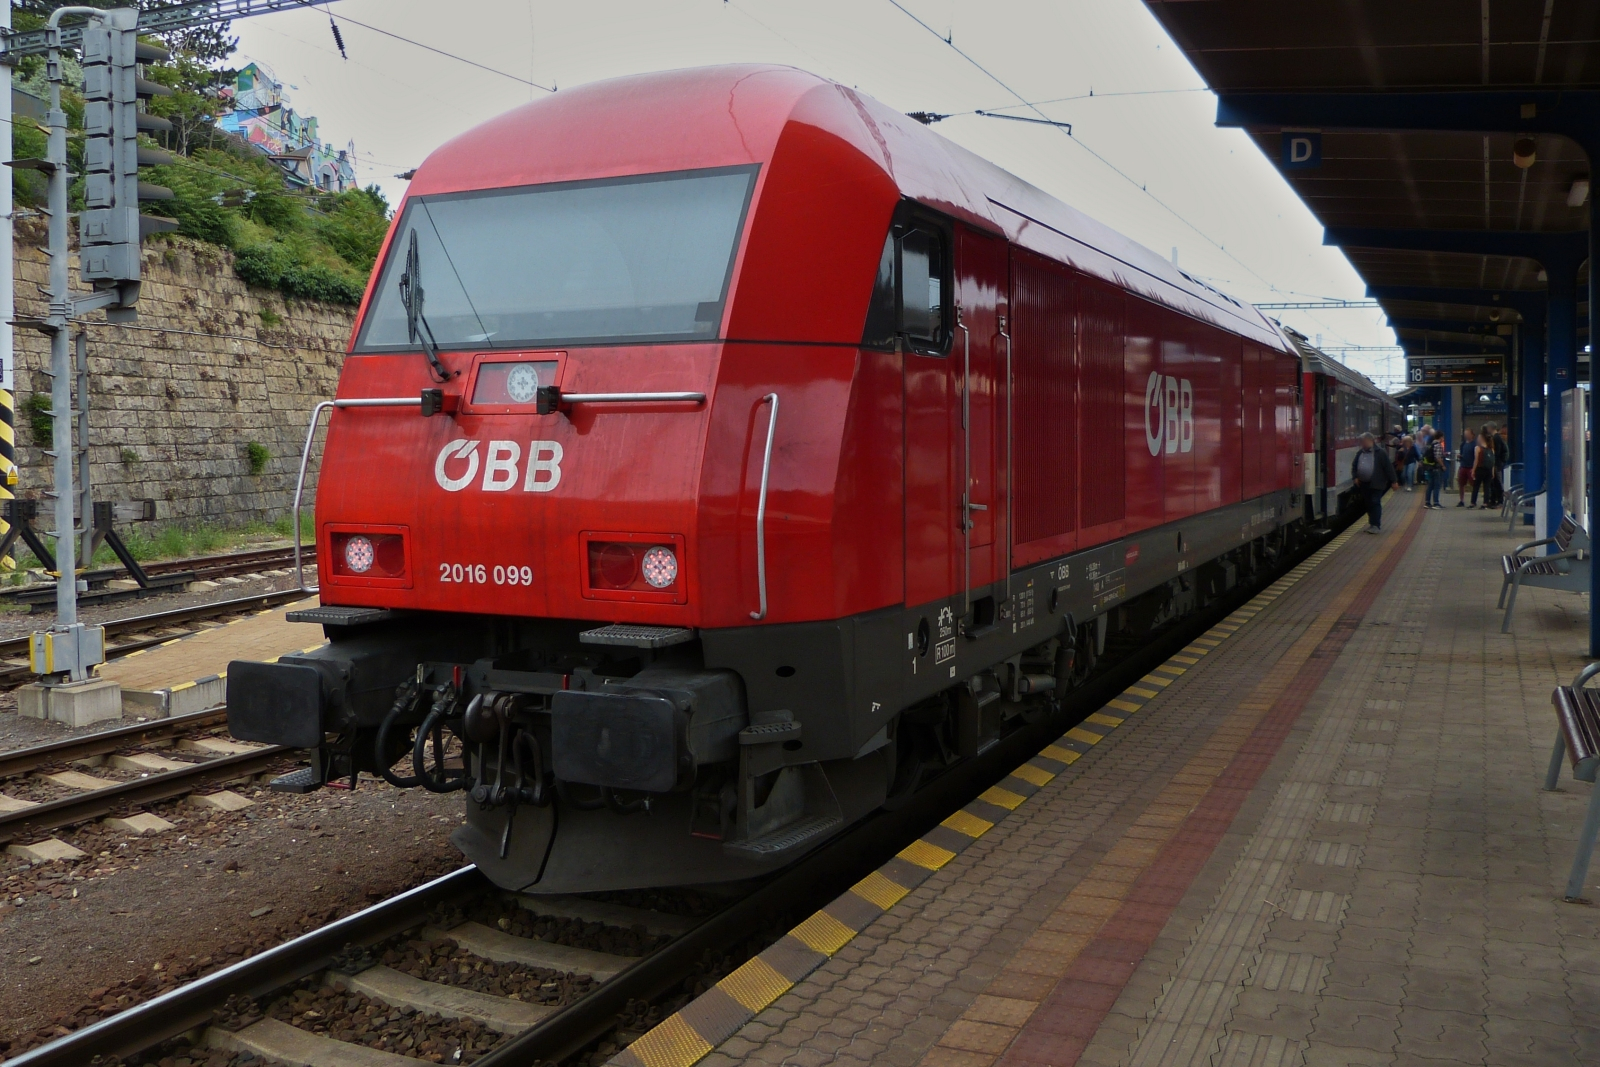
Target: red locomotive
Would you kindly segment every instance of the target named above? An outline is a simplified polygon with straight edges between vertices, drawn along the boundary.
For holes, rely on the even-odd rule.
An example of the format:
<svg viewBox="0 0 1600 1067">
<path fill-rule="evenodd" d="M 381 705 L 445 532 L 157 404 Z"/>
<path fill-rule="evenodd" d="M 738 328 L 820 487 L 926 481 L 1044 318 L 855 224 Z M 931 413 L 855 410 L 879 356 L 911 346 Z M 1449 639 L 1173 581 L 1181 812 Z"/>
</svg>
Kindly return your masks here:
<svg viewBox="0 0 1600 1067">
<path fill-rule="evenodd" d="M 841 86 L 790 68 L 742 66 L 642 75 L 563 91 L 461 134 L 418 168 L 363 304 L 329 426 L 315 510 L 322 607 L 301 616 L 325 624 L 329 645 L 276 663 L 229 667 L 230 724 L 236 736 L 317 748 L 306 787 L 366 770 L 397 784 L 468 794 L 459 847 L 501 886 L 553 892 L 740 879 L 772 870 L 1043 711 L 1092 669 L 1109 632 L 1148 632 L 1246 579 L 1305 527 L 1300 356 L 1262 315 L 906 117 Z"/>
</svg>

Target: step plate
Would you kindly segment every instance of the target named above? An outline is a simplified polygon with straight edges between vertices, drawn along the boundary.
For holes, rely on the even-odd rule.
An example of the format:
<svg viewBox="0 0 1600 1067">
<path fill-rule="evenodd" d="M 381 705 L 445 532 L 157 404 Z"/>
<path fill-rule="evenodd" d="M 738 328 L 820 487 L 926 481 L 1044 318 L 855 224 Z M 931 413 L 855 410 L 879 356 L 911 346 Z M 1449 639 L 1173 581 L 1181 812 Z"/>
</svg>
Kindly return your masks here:
<svg viewBox="0 0 1600 1067">
<path fill-rule="evenodd" d="M 829 835 L 842 824 L 842 819 L 835 817 L 823 817 L 819 816 L 799 822 L 750 841 L 724 845 L 725 851 L 732 853 L 743 853 L 749 856 L 766 859 Z"/>
<path fill-rule="evenodd" d="M 385 621 L 395 617 L 395 612 L 390 609 L 363 607 L 331 606 L 322 606 L 314 608 L 286 612 L 286 621 L 319 624 L 327 626 L 353 626 Z"/>
<path fill-rule="evenodd" d="M 318 782 L 313 768 L 307 767 L 276 777 L 268 785 L 270 791 L 297 794 L 306 794 L 314 791 L 320 787 L 322 783 Z"/>
<path fill-rule="evenodd" d="M 692 628 L 678 627 L 662 627 L 628 624 L 613 624 L 580 633 L 579 641 L 586 644 L 631 647 L 654 649 L 668 647 L 689 642 L 695 639 L 696 634 Z"/>
</svg>

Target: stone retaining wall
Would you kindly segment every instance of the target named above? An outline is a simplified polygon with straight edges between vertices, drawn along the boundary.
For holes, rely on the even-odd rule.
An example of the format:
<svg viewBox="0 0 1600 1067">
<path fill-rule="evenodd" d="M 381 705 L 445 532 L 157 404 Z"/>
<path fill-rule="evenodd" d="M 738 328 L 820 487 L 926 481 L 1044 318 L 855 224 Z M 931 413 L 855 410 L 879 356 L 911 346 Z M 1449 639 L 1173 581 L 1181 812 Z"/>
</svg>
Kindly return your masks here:
<svg viewBox="0 0 1600 1067">
<path fill-rule="evenodd" d="M 235 276 L 229 251 L 184 238 L 148 243 L 143 258 L 144 275 L 137 326 L 109 326 L 97 312 L 86 319 L 91 377 L 90 405 L 92 477 L 97 501 L 156 500 L 158 524 L 197 523 L 232 525 L 280 519 L 290 508 L 308 418 L 315 403 L 333 396 L 354 315 L 352 307 L 299 300 L 249 286 Z M 48 335 L 19 326 L 16 331 L 17 454 L 21 468 L 17 496 L 43 498 L 53 476 L 47 441 L 36 434 L 28 404 L 31 394 L 50 395 Z M 45 314 L 48 273 L 44 225 L 32 220 L 18 224 L 16 243 L 17 316 L 20 320 Z M 251 474 L 251 443 L 267 449 L 264 470 Z M 312 470 L 320 459 L 320 433 Z"/>
</svg>

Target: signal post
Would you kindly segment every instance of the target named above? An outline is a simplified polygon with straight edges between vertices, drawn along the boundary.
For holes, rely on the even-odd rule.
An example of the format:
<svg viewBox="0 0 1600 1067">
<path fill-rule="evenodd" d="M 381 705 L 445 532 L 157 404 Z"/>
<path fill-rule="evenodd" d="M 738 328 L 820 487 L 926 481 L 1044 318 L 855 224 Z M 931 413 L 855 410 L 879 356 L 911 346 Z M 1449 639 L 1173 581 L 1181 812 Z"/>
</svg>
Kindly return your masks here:
<svg viewBox="0 0 1600 1067">
<path fill-rule="evenodd" d="M 87 378 L 82 379 L 74 408 L 71 333 L 74 321 L 103 308 L 108 322 L 133 322 L 140 288 L 140 245 L 144 234 L 177 227 L 175 221 L 140 215 L 139 200 L 171 198 L 171 191 L 139 182 L 139 166 L 170 162 L 169 155 L 138 146 L 138 131 L 169 127 L 166 121 L 139 113 L 138 100 L 170 91 L 138 78 L 138 62 L 167 57 L 164 50 L 137 42 L 138 10 L 67 7 L 56 10 L 49 19 L 48 71 L 51 87 L 47 159 L 18 162 L 41 170 L 48 178 L 50 280 L 48 315 L 30 324 L 50 336 L 52 385 L 55 545 L 58 578 L 56 625 L 31 635 L 30 665 L 40 679 L 19 691 L 20 713 L 80 725 L 121 716 L 120 687 L 96 676 L 104 657 L 104 628 L 80 624 L 76 612 L 78 547 L 82 539 L 75 514 L 79 493 L 88 501 L 87 462 L 82 463 L 85 484 L 74 490 L 75 459 L 87 457 Z M 69 269 L 69 220 L 66 116 L 61 107 L 60 20 L 66 14 L 92 18 L 82 31 L 85 113 L 85 207 L 79 218 L 79 279 L 94 286 L 90 293 L 73 294 Z M 83 429 L 75 452 L 72 429 L 76 421 Z M 92 524 L 92 508 L 85 506 L 80 520 Z"/>
</svg>

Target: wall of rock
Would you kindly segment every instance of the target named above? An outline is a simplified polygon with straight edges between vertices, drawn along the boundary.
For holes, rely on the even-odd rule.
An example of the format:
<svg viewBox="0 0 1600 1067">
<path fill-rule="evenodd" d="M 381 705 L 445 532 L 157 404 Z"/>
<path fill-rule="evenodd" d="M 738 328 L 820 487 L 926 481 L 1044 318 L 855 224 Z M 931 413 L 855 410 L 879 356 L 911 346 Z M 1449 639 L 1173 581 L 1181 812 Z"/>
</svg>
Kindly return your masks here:
<svg viewBox="0 0 1600 1067">
<path fill-rule="evenodd" d="M 353 320 L 354 308 L 295 299 L 249 286 L 235 276 L 229 251 L 182 238 L 148 243 L 143 255 L 143 282 L 136 326 L 109 325 L 98 311 L 85 319 L 90 371 L 90 457 L 97 501 L 156 500 L 158 523 L 234 525 L 276 521 L 290 509 L 307 423 L 315 403 L 333 396 Z M 17 452 L 21 471 L 16 495 L 44 499 L 52 479 L 51 460 L 30 397 L 39 393 L 48 409 L 49 336 L 19 325 L 16 331 Z M 44 225 L 33 219 L 16 226 L 17 318 L 42 317 L 48 276 Z M 266 459 L 260 473 L 252 473 L 252 451 L 259 462 L 264 447 Z M 320 459 L 320 432 L 311 471 Z"/>
</svg>

